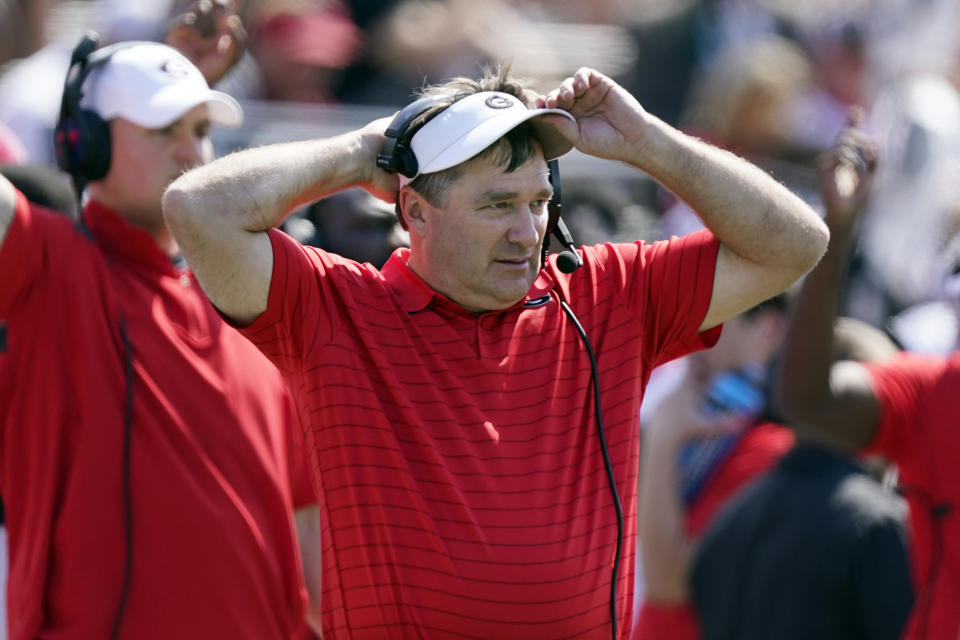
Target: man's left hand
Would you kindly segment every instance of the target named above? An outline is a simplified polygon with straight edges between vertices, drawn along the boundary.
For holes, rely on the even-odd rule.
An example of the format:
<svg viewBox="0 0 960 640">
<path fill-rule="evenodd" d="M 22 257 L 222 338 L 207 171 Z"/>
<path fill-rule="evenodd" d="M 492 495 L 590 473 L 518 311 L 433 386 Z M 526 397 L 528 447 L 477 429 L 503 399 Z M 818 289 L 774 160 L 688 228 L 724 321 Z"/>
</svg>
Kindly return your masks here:
<svg viewBox="0 0 960 640">
<path fill-rule="evenodd" d="M 545 115 L 543 120 L 554 126 L 583 153 L 600 157 L 630 162 L 642 153 L 647 125 L 651 118 L 639 103 L 628 91 L 600 72 L 587 68 L 581 68 L 572 76 L 564 80 L 560 86 L 536 100 L 535 106 L 540 107 L 564 109 L 575 117 L 575 123 L 559 116 Z"/>
</svg>

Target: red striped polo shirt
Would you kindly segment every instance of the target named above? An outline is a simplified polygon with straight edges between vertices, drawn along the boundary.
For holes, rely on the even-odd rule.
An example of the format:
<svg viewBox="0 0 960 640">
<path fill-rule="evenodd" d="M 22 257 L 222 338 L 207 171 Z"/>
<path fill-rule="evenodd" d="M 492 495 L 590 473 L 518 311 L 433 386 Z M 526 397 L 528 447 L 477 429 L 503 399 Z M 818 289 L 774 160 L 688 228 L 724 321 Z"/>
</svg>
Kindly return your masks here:
<svg viewBox="0 0 960 640">
<path fill-rule="evenodd" d="M 568 300 L 593 343 L 598 359 L 603 423 L 627 526 L 617 594 L 618 627 L 623 638 L 631 627 L 640 401 L 652 367 L 713 343 L 720 330 L 697 334 L 710 302 L 718 244 L 708 231 L 654 244 L 601 245 L 581 249 L 584 266 L 571 275 L 561 274 L 551 259 L 524 300 L 509 309 L 479 314 L 466 311 L 432 289 L 407 267 L 408 250 L 397 250 L 381 271 L 297 243 L 279 231 L 270 231 L 275 261 L 267 311 L 243 332 L 288 375 L 301 415 L 315 439 L 309 452 L 321 508 L 323 575 L 323 628 L 328 637 L 610 637 L 610 573 L 616 544 L 616 519 L 598 437 L 587 352 L 557 300 Z"/>
<path fill-rule="evenodd" d="M 312 502 L 311 488 L 294 493 L 299 456 L 294 456 L 296 422 L 284 383 L 274 366 L 220 318 L 191 273 L 178 270 L 149 234 L 95 201 L 85 208 L 83 230 L 61 215 L 31 205 L 18 193 L 15 214 L 0 249 L 0 374 L 0 491 L 5 502 L 10 546 L 8 613 L 10 640 L 101 640 L 110 636 L 128 567 L 130 579 L 118 637 L 142 640 L 283 639 L 303 637 L 303 586 L 291 508 Z M 130 433 L 130 475 L 123 470 L 124 439 Z M 133 393 L 132 416 L 125 418 L 126 389 Z M 128 482 L 133 508 L 127 510 L 122 489 Z M 132 548 L 125 543 L 126 518 L 131 521 Z M 132 388 L 124 378 L 127 362 L 132 370 Z M 126 328 L 131 348 L 124 348 L 121 326 Z"/>
</svg>

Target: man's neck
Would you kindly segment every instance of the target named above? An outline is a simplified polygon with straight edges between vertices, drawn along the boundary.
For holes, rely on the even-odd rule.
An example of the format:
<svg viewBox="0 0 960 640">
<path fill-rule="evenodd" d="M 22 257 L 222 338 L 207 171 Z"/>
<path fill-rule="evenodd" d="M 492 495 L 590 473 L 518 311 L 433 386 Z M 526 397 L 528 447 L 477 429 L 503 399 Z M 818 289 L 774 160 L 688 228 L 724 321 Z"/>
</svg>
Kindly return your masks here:
<svg viewBox="0 0 960 640">
<path fill-rule="evenodd" d="M 175 262 L 180 259 L 180 250 L 172 235 L 163 223 L 162 214 L 158 211 L 136 211 L 113 201 L 103 193 L 91 190 L 90 198 L 111 210 L 130 224 L 147 232 L 154 240 L 160 249 Z"/>
</svg>

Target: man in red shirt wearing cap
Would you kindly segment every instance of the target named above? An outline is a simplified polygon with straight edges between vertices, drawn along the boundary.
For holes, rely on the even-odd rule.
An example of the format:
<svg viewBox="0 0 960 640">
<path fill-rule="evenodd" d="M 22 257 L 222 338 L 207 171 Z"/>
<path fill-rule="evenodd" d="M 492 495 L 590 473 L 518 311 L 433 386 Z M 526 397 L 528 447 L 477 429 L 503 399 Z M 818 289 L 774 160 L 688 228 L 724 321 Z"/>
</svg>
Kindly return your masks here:
<svg viewBox="0 0 960 640">
<path fill-rule="evenodd" d="M 910 507 L 911 558 L 916 598 L 904 637 L 917 640 L 956 639 L 960 630 L 960 473 L 956 472 L 960 451 L 960 350 L 942 358 L 903 353 L 883 363 L 831 362 L 832 329 L 837 313 L 848 251 L 853 240 L 857 220 L 864 209 L 871 185 L 875 160 L 873 144 L 854 127 L 845 132 L 842 142 L 821 168 L 821 186 L 827 221 L 833 235 L 828 253 L 804 283 L 794 309 L 782 359 L 778 394 L 783 413 L 793 422 L 826 434 L 844 448 L 880 454 L 898 466 L 900 487 Z"/>
<path fill-rule="evenodd" d="M 305 635 L 302 579 L 292 509 L 315 502 L 308 482 L 295 484 L 295 478 L 307 477 L 296 443 L 298 426 L 284 382 L 274 366 L 220 318 L 185 265 L 161 215 L 161 195 L 167 184 L 186 169 L 211 160 L 210 124 L 238 126 L 243 114 L 233 98 L 209 88 L 201 72 L 176 50 L 158 43 L 121 43 L 95 52 L 96 39 L 85 39 L 74 53 L 58 129 L 58 159 L 90 197 L 78 223 L 30 203 L 4 178 L 0 178 L 0 489 L 6 507 L 10 546 L 9 635 L 13 640 L 135 638 L 291 638 Z"/>
<path fill-rule="evenodd" d="M 285 372 L 310 433 L 310 458 L 321 509 L 324 633 L 376 637 L 468 635 L 474 637 L 626 637 L 631 625 L 640 399 L 652 367 L 714 342 L 720 322 L 779 292 L 816 262 L 828 238 L 824 226 L 806 205 L 755 167 L 672 129 L 646 112 L 626 91 L 598 72 L 583 68 L 548 95 L 535 98 L 503 70 L 441 85 L 395 116 L 333 138 L 267 147 L 234 154 L 181 176 L 164 194 L 164 216 L 214 304 Z M 541 254 L 548 226 L 566 236 L 547 208 L 560 183 L 547 164 L 574 146 L 585 153 L 629 162 L 689 200 L 711 230 L 666 242 L 584 246 L 544 260 Z M 293 206 L 356 185 L 396 203 L 410 234 L 410 248 L 397 250 L 381 270 L 298 244 L 274 228 Z"/>
</svg>

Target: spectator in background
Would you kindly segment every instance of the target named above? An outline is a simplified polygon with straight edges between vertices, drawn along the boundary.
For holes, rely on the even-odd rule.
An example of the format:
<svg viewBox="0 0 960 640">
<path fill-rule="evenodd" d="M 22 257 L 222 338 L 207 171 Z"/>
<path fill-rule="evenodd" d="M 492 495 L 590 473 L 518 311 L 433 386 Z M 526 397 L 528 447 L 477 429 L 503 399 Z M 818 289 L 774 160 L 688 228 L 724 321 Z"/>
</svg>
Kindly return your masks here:
<svg viewBox="0 0 960 640">
<path fill-rule="evenodd" d="M 856 224 L 870 192 L 875 161 L 872 144 L 855 127 L 859 120 L 853 113 L 853 128 L 847 130 L 838 148 L 821 167 L 820 178 L 827 223 L 832 234 L 828 253 L 806 278 L 792 314 L 777 390 L 780 407 L 792 424 L 820 433 L 847 451 L 864 450 L 882 455 L 898 466 L 902 490 L 910 506 L 911 555 L 916 601 L 905 637 L 927 640 L 956 639 L 960 625 L 960 479 L 957 469 L 957 417 L 960 413 L 960 351 L 944 356 L 923 356 L 906 353 L 880 363 L 831 362 L 832 330 L 847 264 L 847 252 L 855 236 Z"/>
<path fill-rule="evenodd" d="M 27 152 L 27 158 L 19 161 L 40 164 L 55 164 L 52 133 L 58 118 L 62 86 L 58 80 L 66 75 L 73 45 L 72 41 L 52 41 L 32 55 L 11 65 L 0 78 L 0 123 L 13 131 Z M 230 68 L 219 64 L 210 54 L 228 57 L 234 63 L 243 54 L 245 42 L 242 26 L 236 17 L 235 0 L 177 0 L 168 4 L 174 12 L 169 21 L 162 21 L 155 29 L 143 24 L 131 25 L 123 23 L 125 16 L 119 17 L 109 12 L 103 16 L 96 31 L 106 34 L 105 41 L 128 40 L 121 34 L 131 30 L 143 35 L 142 39 L 154 36 L 177 48 L 183 45 L 186 56 L 201 69 L 208 84 L 214 86 Z M 44 4 L 45 0 L 39 0 L 36 4 Z M 217 45 L 224 46 L 218 53 Z"/>
<path fill-rule="evenodd" d="M 299 214 L 285 221 L 284 228 L 289 234 L 304 244 L 316 246 L 361 263 L 367 262 L 381 268 L 396 248 L 409 246 L 409 234 L 400 224 L 393 207 L 362 189 L 354 188 L 335 194 L 311 204 Z"/>
<path fill-rule="evenodd" d="M 797 101 L 808 91 L 812 78 L 811 65 L 803 50 L 789 39 L 775 34 L 764 34 L 732 43 L 717 53 L 711 64 L 695 79 L 681 121 L 685 130 L 709 140 L 740 155 L 759 161 L 766 158 L 811 160 L 813 155 L 800 155 L 802 150 L 797 148 L 802 142 L 792 131 L 792 117 Z"/>
<path fill-rule="evenodd" d="M 789 39 L 766 33 L 743 42 L 734 43 L 717 53 L 711 65 L 698 75 L 690 91 L 690 98 L 681 119 L 684 130 L 755 162 L 799 192 L 805 186 L 798 176 L 807 172 L 797 168 L 810 165 L 813 157 L 792 134 L 792 112 L 796 101 L 807 89 L 811 76 L 810 64 L 802 50 Z M 661 219 L 665 235 L 683 234 L 699 228 L 700 224 L 692 210 L 670 194 Z"/>
<path fill-rule="evenodd" d="M 296 2 L 254 2 L 245 10 L 245 22 L 250 28 L 249 49 L 259 69 L 257 97 L 268 100 L 321 103 L 336 102 L 341 82 L 342 71 L 357 59 L 364 44 L 362 33 L 353 21 L 348 9 L 339 2 L 324 0 L 303 0 Z"/>
<path fill-rule="evenodd" d="M 782 342 L 786 324 L 785 298 L 781 295 L 726 322 L 721 336 L 714 348 L 685 357 L 684 374 L 648 414 L 644 424 L 641 452 L 638 524 L 645 597 L 632 637 L 636 640 L 695 640 L 700 637 L 699 625 L 690 602 L 689 576 L 695 547 L 721 508 L 747 483 L 771 468 L 794 442 L 788 428 L 769 422 L 766 401 L 767 368 Z"/>
<path fill-rule="evenodd" d="M 44 28 L 49 9 L 59 0 L 1 0 L 0 5 L 0 67 L 12 60 L 31 55 L 45 44 L 44 35 Z"/>
<path fill-rule="evenodd" d="M 848 454 L 814 432 L 798 427 L 796 445 L 768 472 L 758 477 L 722 509 L 706 531 L 697 550 L 690 575 L 692 599 L 704 640 L 819 639 L 825 640 L 900 639 L 913 601 L 905 528 L 906 508 L 903 499 L 886 489 Z M 835 328 L 835 358 L 880 361 L 896 353 L 896 346 L 877 329 L 849 318 Z"/>
<path fill-rule="evenodd" d="M 802 47 L 811 63 L 811 82 L 808 88 L 796 102 L 790 115 L 792 132 L 818 153 L 829 150 L 845 125 L 848 110 L 853 105 L 870 105 L 872 101 L 868 62 L 869 42 L 868 23 L 871 12 L 883 12 L 882 8 L 864 3 L 843 1 L 830 4 L 793 3 L 788 9 L 798 44 Z"/>
<path fill-rule="evenodd" d="M 708 73 L 723 52 L 759 37 L 776 32 L 779 24 L 764 3 L 751 0 L 628 0 L 620 4 L 629 7 L 624 12 L 624 22 L 629 25 L 640 52 L 633 68 L 619 76 L 626 86 L 653 113 L 674 125 L 681 126 L 684 108 L 691 102 L 690 92 L 699 75 Z"/>
<path fill-rule="evenodd" d="M 199 70 L 172 48 L 158 43 L 123 43 L 85 60 L 81 47 L 65 93 L 59 158 L 79 185 L 88 184 L 89 200 L 78 223 L 30 203 L 6 178 L 0 179 L 0 425 L 2 432 L 0 490 L 7 510 L 10 548 L 9 619 L 12 640 L 59 636 L 74 638 L 300 638 L 309 634 L 304 620 L 303 585 L 292 511 L 299 506 L 305 547 L 314 549 L 320 540 L 306 537 L 318 520 L 287 389 L 275 368 L 215 312 L 186 266 L 161 217 L 160 198 L 168 182 L 190 167 L 211 160 L 210 124 L 238 125 L 243 115 L 233 98 L 209 89 Z M 229 66 L 236 58 L 213 42 L 206 59 Z M 309 585 L 320 573 L 305 565 Z"/>
<path fill-rule="evenodd" d="M 661 237 L 656 216 L 653 211 L 638 203 L 625 186 L 596 176 L 564 177 L 562 188 L 563 217 L 577 245 L 592 245 L 607 242 L 628 242 L 639 238 L 651 242 Z"/>
</svg>

